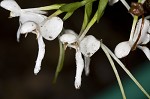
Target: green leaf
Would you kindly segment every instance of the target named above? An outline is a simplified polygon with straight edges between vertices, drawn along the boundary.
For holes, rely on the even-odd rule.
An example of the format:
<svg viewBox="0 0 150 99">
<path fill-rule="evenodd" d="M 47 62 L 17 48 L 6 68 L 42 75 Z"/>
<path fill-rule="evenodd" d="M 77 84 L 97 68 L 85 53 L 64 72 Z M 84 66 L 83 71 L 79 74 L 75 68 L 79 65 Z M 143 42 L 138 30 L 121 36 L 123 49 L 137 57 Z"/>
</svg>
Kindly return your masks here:
<svg viewBox="0 0 150 99">
<path fill-rule="evenodd" d="M 59 41 L 60 51 L 58 64 L 56 70 L 55 75 L 53 81 L 53 83 L 55 83 L 57 79 L 58 75 L 60 72 L 62 70 L 64 61 L 65 53 L 64 45 Z"/>
<path fill-rule="evenodd" d="M 54 5 L 47 6 L 39 7 L 40 10 L 53 10 L 58 9 L 63 5 L 65 4 L 52 4 Z"/>
<path fill-rule="evenodd" d="M 79 37 L 79 41 L 81 41 L 85 36 L 89 30 L 93 25 L 96 21 L 97 19 L 97 15 L 98 11 L 97 10 L 93 17 L 90 21 L 90 23 L 89 21 L 86 27 L 83 31 L 84 32 L 80 32 Z"/>
<path fill-rule="evenodd" d="M 80 7 L 84 5 L 84 3 L 80 2 L 76 2 L 72 3 L 66 4 L 60 7 L 60 11 L 61 10 L 65 12 L 73 12 Z"/>
<path fill-rule="evenodd" d="M 64 16 L 63 20 L 67 20 L 73 13 L 74 12 L 69 12 Z"/>
<path fill-rule="evenodd" d="M 82 0 L 85 1 L 87 3 L 93 2 L 97 0 Z"/>
<path fill-rule="evenodd" d="M 89 2 L 91 3 L 87 3 L 85 6 L 85 10 L 88 18 L 89 20 L 92 13 L 92 8 L 93 2 Z"/>
<path fill-rule="evenodd" d="M 108 0 L 99 0 L 98 10 L 97 21 L 98 23 L 103 14 L 108 2 Z"/>
<path fill-rule="evenodd" d="M 83 32 L 87 25 L 89 21 L 86 10 L 84 13 L 84 19 L 82 25 L 82 29 L 81 27 L 80 34 L 79 34 L 80 36 L 82 32 Z"/>
<path fill-rule="evenodd" d="M 60 7 L 60 10 L 66 12 L 73 12 L 77 9 L 83 6 L 88 3 L 93 2 L 96 0 L 84 0 L 80 2 L 77 2 L 66 4 Z"/>
<path fill-rule="evenodd" d="M 82 26 L 80 33 L 82 33 L 86 27 L 90 19 L 90 17 L 92 13 L 92 8 L 93 2 L 89 2 L 91 3 L 88 3 L 85 5 L 84 18 Z"/>
</svg>

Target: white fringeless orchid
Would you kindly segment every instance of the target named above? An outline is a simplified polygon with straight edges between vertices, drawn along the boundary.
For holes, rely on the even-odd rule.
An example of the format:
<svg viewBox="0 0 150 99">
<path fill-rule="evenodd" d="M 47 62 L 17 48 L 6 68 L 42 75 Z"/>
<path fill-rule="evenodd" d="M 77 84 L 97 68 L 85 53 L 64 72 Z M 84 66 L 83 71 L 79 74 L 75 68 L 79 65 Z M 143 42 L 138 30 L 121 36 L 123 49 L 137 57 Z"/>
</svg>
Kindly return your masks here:
<svg viewBox="0 0 150 99">
<path fill-rule="evenodd" d="M 70 47 L 75 49 L 76 51 L 75 57 L 76 61 L 76 71 L 75 82 L 74 82 L 76 90 L 77 89 L 79 89 L 81 85 L 81 78 L 84 67 L 85 69 L 85 74 L 88 75 L 89 73 L 90 58 L 100 47 L 100 41 L 97 40 L 94 36 L 90 35 L 87 36 L 83 38 L 84 39 L 79 42 L 78 40 L 78 36 L 74 31 L 70 30 L 65 30 L 65 33 L 61 36 L 60 37 L 60 41 L 64 44 L 65 44 L 66 47 Z M 84 56 L 84 61 L 82 55 L 82 53 Z"/>
<path fill-rule="evenodd" d="M 21 8 L 17 3 L 16 1 L 12 0 L 2 0 L 0 6 L 6 9 L 7 10 L 11 11 L 10 13 L 10 17 L 19 17 L 19 20 L 20 24 L 19 28 L 17 32 L 17 40 L 18 42 L 20 38 L 20 34 L 26 34 L 30 32 L 31 32 L 37 35 L 39 49 L 35 67 L 34 69 L 34 73 L 36 74 L 40 71 L 42 59 L 43 59 L 45 52 L 45 45 L 43 41 L 43 37 L 44 38 L 48 40 L 52 40 L 56 38 L 60 33 L 62 31 L 63 25 L 63 21 L 58 17 L 47 18 L 47 17 L 43 15 L 41 15 L 47 13 L 44 11 L 42 11 L 37 8 L 21 9 Z"/>
<path fill-rule="evenodd" d="M 149 20 L 145 19 L 139 19 L 139 20 L 136 27 L 135 32 L 132 39 L 131 40 L 122 42 L 117 45 L 115 49 L 115 53 L 118 58 L 122 58 L 128 55 L 131 50 L 135 50 L 137 48 L 141 49 L 145 54 L 150 61 L 150 50 L 145 46 L 150 40 L 150 33 L 149 35 L 150 31 L 150 24 Z"/>
<path fill-rule="evenodd" d="M 0 6 L 4 8 L 5 8 L 5 9 L 10 11 L 10 17 L 19 17 L 19 20 L 20 24 L 19 28 L 17 32 L 17 41 L 19 41 L 20 35 L 20 29 L 22 25 L 23 24 L 28 21 L 32 21 L 36 23 L 37 24 L 38 24 L 44 21 L 47 17 L 41 14 L 45 14 L 46 13 L 45 11 L 41 11 L 37 8 L 36 10 L 36 8 L 32 9 L 21 9 L 21 8 L 17 3 L 16 1 L 12 0 L 3 0 L 2 2 L 1 0 Z"/>
<path fill-rule="evenodd" d="M 40 71 L 41 67 L 41 63 L 43 58 L 44 58 L 45 50 L 45 45 L 43 41 L 43 37 L 44 38 L 47 40 L 53 40 L 59 35 L 62 30 L 63 26 L 63 21 L 58 17 L 53 17 L 47 20 L 43 23 L 39 24 L 37 24 L 34 22 L 29 21 L 24 23 L 20 28 L 20 30 L 19 30 L 21 34 L 26 34 L 30 32 L 31 32 L 37 35 L 39 49 L 37 58 L 36 63 L 34 70 L 34 74 L 36 74 Z"/>
</svg>

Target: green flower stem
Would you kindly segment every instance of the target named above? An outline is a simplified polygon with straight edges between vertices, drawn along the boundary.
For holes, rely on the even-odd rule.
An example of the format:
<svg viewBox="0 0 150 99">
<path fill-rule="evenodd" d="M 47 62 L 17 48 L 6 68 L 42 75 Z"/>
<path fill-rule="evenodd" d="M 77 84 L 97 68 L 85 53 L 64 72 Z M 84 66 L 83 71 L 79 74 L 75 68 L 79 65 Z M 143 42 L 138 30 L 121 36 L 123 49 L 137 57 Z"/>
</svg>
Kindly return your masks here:
<svg viewBox="0 0 150 99">
<path fill-rule="evenodd" d="M 84 18 L 81 30 L 80 29 L 80 34 L 79 34 L 80 36 L 82 32 L 83 32 L 87 25 L 89 21 L 86 10 L 85 8 L 84 14 Z"/>
<path fill-rule="evenodd" d="M 107 50 L 103 45 L 102 43 L 101 47 L 102 49 L 106 55 L 112 67 L 118 82 L 122 95 L 123 99 L 126 99 L 126 97 L 122 83 L 119 75 L 114 63 L 110 55 Z"/>
<path fill-rule="evenodd" d="M 58 9 L 63 5 L 65 4 L 54 4 L 52 5 L 40 7 L 34 8 L 23 9 L 25 10 L 29 10 L 27 9 L 34 10 L 41 10 L 45 11 L 50 10 L 57 10 Z"/>
<path fill-rule="evenodd" d="M 48 18 L 49 19 L 52 17 L 54 17 L 59 15 L 64 12 L 60 10 L 57 10 L 57 11 L 50 15 Z"/>
<path fill-rule="evenodd" d="M 80 32 L 81 34 L 83 32 L 90 20 L 91 14 L 92 14 L 92 10 L 93 2 L 89 3 L 85 5 L 84 13 L 84 17 L 82 25 Z"/>
<path fill-rule="evenodd" d="M 53 81 L 53 83 L 55 83 L 57 79 L 58 75 L 62 69 L 63 67 L 64 60 L 65 56 L 65 52 L 64 45 L 59 41 L 60 50 L 59 55 L 59 59 L 57 67 Z"/>
<path fill-rule="evenodd" d="M 135 83 L 144 94 L 150 99 L 150 96 L 146 91 L 141 85 L 130 72 L 120 60 L 116 57 L 108 47 L 103 44 L 102 44 L 107 50 L 108 52 L 114 59 L 122 68 L 128 75 Z"/>
<path fill-rule="evenodd" d="M 67 20 L 70 16 L 71 17 L 74 12 L 67 12 L 63 19 L 63 21 Z"/>
<path fill-rule="evenodd" d="M 81 41 L 87 33 L 89 30 L 93 25 L 96 21 L 97 19 L 98 12 L 96 12 L 94 16 L 88 24 L 86 28 L 83 32 L 79 34 L 79 41 Z"/>
<path fill-rule="evenodd" d="M 43 10 L 53 10 L 58 9 L 63 5 L 65 4 L 53 4 L 53 5 L 41 7 L 38 7 L 38 9 Z"/>
<path fill-rule="evenodd" d="M 132 26 L 131 30 L 130 35 L 129 41 L 132 41 L 134 35 L 136 24 L 138 20 L 138 16 L 134 16 Z"/>
</svg>

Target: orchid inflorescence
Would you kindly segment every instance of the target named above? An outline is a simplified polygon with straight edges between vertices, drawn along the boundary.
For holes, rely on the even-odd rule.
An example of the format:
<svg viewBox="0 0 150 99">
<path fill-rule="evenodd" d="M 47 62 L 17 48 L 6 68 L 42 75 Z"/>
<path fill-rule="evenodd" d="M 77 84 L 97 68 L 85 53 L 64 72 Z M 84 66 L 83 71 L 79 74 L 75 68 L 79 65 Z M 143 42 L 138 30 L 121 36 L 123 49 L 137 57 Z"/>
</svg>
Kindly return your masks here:
<svg viewBox="0 0 150 99">
<path fill-rule="evenodd" d="M 57 37 L 60 43 L 60 52 L 59 59 L 57 67 L 54 81 L 56 81 L 58 74 L 61 70 L 63 66 L 64 56 L 67 47 L 69 47 L 75 49 L 76 71 L 75 80 L 74 84 L 76 89 L 79 89 L 81 85 L 81 78 L 83 70 L 85 70 L 85 75 L 89 75 L 90 70 L 89 68 L 92 55 L 96 53 L 100 48 L 103 50 L 107 57 L 113 69 L 117 79 L 123 98 L 126 99 L 126 96 L 117 70 L 112 59 L 113 58 L 123 69 L 135 83 L 148 98 L 150 98 L 149 94 L 148 94 L 124 65 L 118 58 L 122 58 L 126 56 L 131 52 L 129 51 L 133 51 L 137 48 L 141 49 L 145 54 L 149 61 L 150 59 L 150 51 L 146 45 L 150 40 L 150 27 L 149 16 L 145 17 L 143 16 L 144 12 L 142 5 L 145 1 L 146 0 L 138 0 L 138 3 L 132 3 L 131 8 L 125 0 L 99 0 L 99 3 L 98 8 L 96 12 L 93 17 L 94 18 L 91 18 L 92 14 L 92 8 L 93 2 L 98 1 L 96 0 L 83 0 L 80 2 L 75 2 L 67 4 L 56 4 L 48 6 L 41 7 L 35 8 L 21 9 L 21 8 L 17 3 L 16 1 L 12 0 L 5 0 L 1 1 L 0 6 L 4 8 L 5 9 L 10 11 L 10 17 L 19 17 L 19 21 L 20 25 L 17 32 L 17 40 L 19 43 L 20 35 L 24 33 L 26 37 L 28 33 L 32 33 L 36 34 L 36 36 L 38 43 L 39 49 L 37 58 L 34 70 L 34 74 L 36 74 L 40 71 L 41 67 L 41 64 L 45 54 L 45 44 L 43 40 L 43 38 L 50 41 L 56 39 Z M 113 5 L 119 1 L 123 3 L 123 4 L 130 12 L 133 18 L 133 23 L 131 31 L 129 40 L 127 41 L 122 42 L 117 45 L 114 52 L 115 54 L 100 40 L 96 39 L 93 35 L 86 35 L 89 30 L 97 20 L 98 23 L 99 21 L 102 16 L 107 5 L 107 4 L 112 5 Z M 64 22 L 75 12 L 73 11 L 83 6 L 85 6 L 85 10 L 83 22 L 80 33 L 79 34 L 74 31 L 70 29 L 65 29 L 63 26 Z M 55 12 L 49 16 L 45 16 L 48 10 L 56 10 L 56 12 Z M 62 13 L 66 13 L 66 14 L 62 20 L 59 16 Z M 141 15 L 143 17 L 139 19 L 138 19 Z"/>
</svg>

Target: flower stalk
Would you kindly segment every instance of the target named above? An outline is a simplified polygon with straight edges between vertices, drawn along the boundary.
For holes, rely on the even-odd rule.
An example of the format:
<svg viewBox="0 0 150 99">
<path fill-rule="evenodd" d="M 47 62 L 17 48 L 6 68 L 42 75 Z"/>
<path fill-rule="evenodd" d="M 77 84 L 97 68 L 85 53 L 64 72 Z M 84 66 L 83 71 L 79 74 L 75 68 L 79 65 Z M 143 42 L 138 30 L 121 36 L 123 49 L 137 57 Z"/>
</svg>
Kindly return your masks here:
<svg viewBox="0 0 150 99">
<path fill-rule="evenodd" d="M 119 66 L 123 67 L 122 68 L 134 82 L 145 95 L 150 99 L 150 96 L 142 86 L 135 78 L 125 66 L 113 53 L 109 48 L 102 43 L 102 46 L 104 46 L 108 52 L 114 59 L 119 65 Z"/>
<path fill-rule="evenodd" d="M 101 44 L 101 47 L 102 49 L 106 55 L 111 65 L 116 77 L 121 91 L 123 99 L 126 99 L 126 97 L 122 83 L 119 75 L 115 65 L 109 53 L 103 44 Z"/>
</svg>

